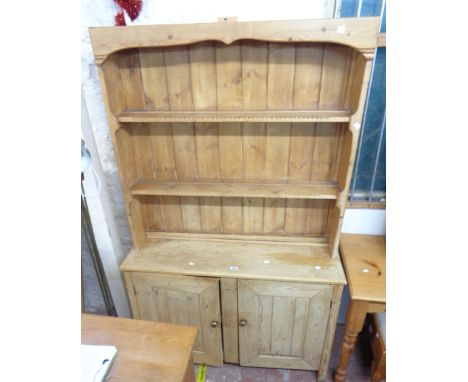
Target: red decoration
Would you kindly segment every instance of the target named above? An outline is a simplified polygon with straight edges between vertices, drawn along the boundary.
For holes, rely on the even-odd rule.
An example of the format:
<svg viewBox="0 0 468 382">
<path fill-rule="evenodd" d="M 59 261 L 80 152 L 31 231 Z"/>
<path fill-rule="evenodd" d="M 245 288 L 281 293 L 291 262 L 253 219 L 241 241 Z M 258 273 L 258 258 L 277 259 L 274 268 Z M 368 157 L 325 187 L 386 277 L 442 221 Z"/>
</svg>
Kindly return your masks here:
<svg viewBox="0 0 468 382">
<path fill-rule="evenodd" d="M 116 26 L 125 26 L 126 24 L 124 15 L 123 11 L 122 11 L 117 14 L 116 13 L 115 20 Z"/>
<path fill-rule="evenodd" d="M 123 12 L 125 11 L 132 21 L 136 19 L 140 13 L 142 6 L 142 0 L 114 0 L 116 4 L 120 7 L 121 11 L 115 16 L 116 24 L 118 26 L 125 26 L 126 24 L 124 14 Z"/>
</svg>

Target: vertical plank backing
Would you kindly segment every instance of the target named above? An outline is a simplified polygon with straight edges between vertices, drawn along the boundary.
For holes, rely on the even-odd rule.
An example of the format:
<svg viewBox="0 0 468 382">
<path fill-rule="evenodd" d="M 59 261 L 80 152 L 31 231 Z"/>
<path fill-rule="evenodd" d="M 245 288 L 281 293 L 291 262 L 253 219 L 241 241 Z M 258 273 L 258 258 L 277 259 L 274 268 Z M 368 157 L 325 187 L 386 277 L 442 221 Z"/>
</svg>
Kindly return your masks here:
<svg viewBox="0 0 468 382">
<path fill-rule="evenodd" d="M 227 46 L 221 43 L 216 43 L 216 73 L 217 95 L 217 100 L 218 110 L 238 110 L 242 109 L 242 78 L 241 55 L 240 43 L 235 43 Z"/>
<path fill-rule="evenodd" d="M 180 180 L 190 180 L 197 179 L 198 177 L 197 161 L 195 148 L 194 127 L 192 123 L 172 123 L 173 132 L 174 152 L 177 177 Z"/>
<path fill-rule="evenodd" d="M 149 132 L 150 130 L 152 148 L 155 171 L 155 178 L 159 180 L 169 180 L 176 179 L 176 170 L 174 150 L 174 145 L 172 137 L 172 129 L 170 123 L 153 123 L 149 124 Z"/>
<path fill-rule="evenodd" d="M 140 123 L 135 123 L 128 126 L 131 132 L 134 149 L 134 157 L 136 168 L 135 181 L 145 179 L 154 179 L 154 172 L 152 146 L 148 125 Z"/>
<path fill-rule="evenodd" d="M 295 50 L 294 46 L 281 44 L 275 44 L 271 43 L 269 46 L 268 69 L 268 109 L 291 109 L 293 100 Z M 266 129 L 266 165 L 265 178 L 275 180 L 286 180 L 288 177 L 288 170 L 290 123 L 268 123 Z M 264 226 L 264 232 L 275 232 L 280 231 L 284 227 L 285 211 L 285 199 L 279 199 L 277 200 L 265 200 L 264 222 L 268 224 Z"/>
<path fill-rule="evenodd" d="M 243 179 L 248 180 L 248 179 L 257 180 L 263 179 L 265 174 L 266 158 L 266 123 L 243 123 L 242 159 L 243 169 L 242 168 Z"/>
<path fill-rule="evenodd" d="M 338 145 L 340 138 L 340 131 L 339 124 L 335 123 L 317 123 L 315 133 L 314 140 L 313 163 L 310 175 L 310 181 L 331 181 L 333 177 L 335 165 L 337 158 Z"/>
<path fill-rule="evenodd" d="M 192 71 L 192 67 L 190 57 L 191 53 L 188 46 L 182 46 L 178 47 L 166 47 L 164 56 L 166 65 L 166 73 L 168 88 L 169 102 L 171 110 L 194 110 L 194 105 Z M 198 174 L 194 130 L 193 124 L 189 123 L 172 123 L 175 162 L 177 176 L 178 180 L 198 179 Z M 201 216 L 200 209 L 197 198 L 181 198 L 180 203 L 181 217 L 183 229 L 193 230 L 201 227 Z M 205 85 L 200 83 L 206 74 L 206 69 L 209 69 L 209 65 L 206 66 L 197 64 L 201 58 L 198 48 L 191 47 L 195 49 L 194 54 L 195 58 L 196 86 L 197 102 L 203 107 L 202 100 L 200 100 L 200 87 Z M 201 73 L 197 72 L 197 69 L 201 69 Z M 201 49 L 204 49 L 203 44 Z"/>
<path fill-rule="evenodd" d="M 263 227 L 264 219 L 263 215 L 264 199 L 260 198 L 243 198 L 243 233 L 258 233 L 263 231 Z"/>
<path fill-rule="evenodd" d="M 193 106 L 194 110 L 216 110 L 217 106 L 217 97 L 216 93 L 217 89 L 216 80 L 216 63 L 215 50 L 213 42 L 203 42 L 189 46 L 189 52 L 191 75 L 191 80 L 193 100 Z"/>
<path fill-rule="evenodd" d="M 268 109 L 291 109 L 293 102 L 295 51 L 295 46 L 291 44 L 270 43 L 268 49 L 268 85 L 267 89 L 268 101 Z"/>
<path fill-rule="evenodd" d="M 178 46 L 165 48 L 164 57 L 166 65 L 166 73 L 170 110 L 193 110 L 193 105 L 191 85 L 190 63 L 188 49 L 186 46 L 176 47 Z"/>
<path fill-rule="evenodd" d="M 290 132 L 290 123 L 268 123 L 266 131 L 266 165 L 264 178 L 268 180 L 288 180 L 288 168 Z"/>
<path fill-rule="evenodd" d="M 241 48 L 240 43 L 236 43 L 228 46 L 217 42 L 216 47 L 216 66 L 217 88 L 217 105 L 219 110 L 242 110 L 242 81 Z M 242 128 L 240 123 L 219 123 L 220 173 L 221 179 L 231 180 L 238 179 L 242 179 Z"/>
<path fill-rule="evenodd" d="M 119 55 L 120 63 L 119 63 L 122 82 L 125 93 L 126 107 L 128 109 L 144 110 L 145 103 L 144 98 L 144 94 L 141 74 L 139 53 L 138 49 L 130 49 L 120 52 Z"/>
<path fill-rule="evenodd" d="M 174 150 L 174 145 L 172 137 L 172 126 L 168 123 L 151 123 L 149 127 L 151 138 L 154 166 L 155 178 L 159 180 L 170 180 L 177 179 L 176 170 Z M 160 202 L 159 207 L 155 206 L 155 213 L 161 214 L 161 227 L 165 230 L 182 230 L 180 205 L 178 197 L 169 197 L 161 196 L 157 198 Z"/>
<path fill-rule="evenodd" d="M 181 207 L 180 206 L 180 198 L 176 196 L 160 196 L 161 212 L 165 231 L 181 231 L 183 228 Z"/>
<path fill-rule="evenodd" d="M 312 167 L 312 158 L 314 146 L 315 123 L 291 123 L 290 152 L 288 166 L 288 179 L 292 181 L 298 181 L 307 182 L 309 179 Z"/>
<path fill-rule="evenodd" d="M 288 199 L 286 202 L 285 227 L 284 230 L 286 234 L 299 235 L 304 234 L 305 230 L 307 211 L 307 200 L 301 199 Z"/>
<path fill-rule="evenodd" d="M 195 147 L 194 128 L 192 123 L 173 123 L 173 136 L 175 156 L 176 170 L 178 179 L 183 180 L 194 179 L 198 179 L 198 173 Z M 184 229 L 194 230 L 201 229 L 201 220 L 200 207 L 198 203 L 198 198 L 194 197 L 181 198 L 180 207 L 182 214 L 182 218 Z"/>
<path fill-rule="evenodd" d="M 348 67 L 350 63 L 351 53 L 351 49 L 347 47 L 329 45 L 325 47 L 323 61 L 322 78 L 320 94 L 319 109 L 339 109 L 343 107 L 346 90 L 348 71 Z"/>
<path fill-rule="evenodd" d="M 184 230 L 190 232 L 199 232 L 202 227 L 201 216 L 199 202 L 199 198 L 196 196 L 185 196 L 180 198 L 180 203 L 182 214 L 182 219 Z"/>
<path fill-rule="evenodd" d="M 251 41 L 243 41 L 241 45 L 242 67 L 242 95 L 243 109 L 248 110 L 263 110 L 267 108 L 267 88 L 268 84 L 267 80 L 268 60 L 268 48 L 266 43 Z"/>
<path fill-rule="evenodd" d="M 240 123 L 218 123 L 219 135 L 219 148 L 220 156 L 219 158 L 220 174 L 221 179 L 226 180 L 238 180 L 242 179 L 242 165 L 243 161 L 242 152 L 242 127 Z"/>
<path fill-rule="evenodd" d="M 221 198 L 217 197 L 200 197 L 201 220 L 202 224 L 202 230 L 206 232 L 216 232 L 218 233 L 223 231 L 222 216 L 221 202 Z"/>
<path fill-rule="evenodd" d="M 230 363 L 239 363 L 238 338 L 238 296 L 237 279 L 231 279 L 223 278 L 220 280 L 221 288 L 221 300 L 222 316 L 223 338 L 224 361 Z"/>
<path fill-rule="evenodd" d="M 331 202 L 327 200 L 308 200 L 307 203 L 307 212 L 305 228 L 305 233 L 312 236 L 325 235 L 328 231 L 328 222 L 330 210 L 333 208 Z"/>
<path fill-rule="evenodd" d="M 322 44 L 302 43 L 297 43 L 296 48 L 295 77 L 294 88 L 294 96 L 293 109 L 302 109 L 317 110 L 319 105 L 320 89 L 322 70 L 323 50 L 324 48 Z"/>
<path fill-rule="evenodd" d="M 263 233 L 276 234 L 280 234 L 284 232 L 285 218 L 285 205 L 286 199 L 265 198 L 264 203 L 264 218 Z"/>
<path fill-rule="evenodd" d="M 242 233 L 243 229 L 243 207 L 242 198 L 234 197 L 227 197 L 221 199 L 222 207 L 222 221 L 223 229 L 224 233 Z"/>
<path fill-rule="evenodd" d="M 144 224 L 145 229 L 156 230 L 164 230 L 160 205 L 160 201 L 158 196 L 140 196 L 139 198 L 142 205 L 143 212 Z"/>
<path fill-rule="evenodd" d="M 220 165 L 219 157 L 220 159 L 218 132 L 218 125 L 215 123 L 195 123 L 196 156 L 198 171 L 198 178 L 205 180 L 214 180 L 220 178 Z"/>
<path fill-rule="evenodd" d="M 259 110 L 266 109 L 268 104 L 268 94 L 267 90 L 268 82 L 267 72 L 268 70 L 268 49 L 267 44 L 256 42 L 243 42 L 241 47 L 242 55 L 242 87 L 243 109 L 248 110 L 256 109 Z M 264 175 L 265 163 L 265 123 L 243 123 L 243 175 L 244 179 L 262 179 Z"/>
<path fill-rule="evenodd" d="M 219 161 L 220 155 L 219 148 L 218 125 L 215 123 L 195 123 L 196 141 L 197 163 L 199 179 L 218 180 L 220 177 Z M 220 198 L 206 197 L 200 197 L 200 210 L 203 230 L 210 232 L 218 232 L 222 231 L 221 213 L 221 205 Z"/>
<path fill-rule="evenodd" d="M 140 57 L 141 73 L 144 93 L 145 107 L 148 110 L 169 110 L 169 105 L 164 56 L 164 51 L 160 48 L 150 48 L 146 49 L 139 49 Z"/>
</svg>

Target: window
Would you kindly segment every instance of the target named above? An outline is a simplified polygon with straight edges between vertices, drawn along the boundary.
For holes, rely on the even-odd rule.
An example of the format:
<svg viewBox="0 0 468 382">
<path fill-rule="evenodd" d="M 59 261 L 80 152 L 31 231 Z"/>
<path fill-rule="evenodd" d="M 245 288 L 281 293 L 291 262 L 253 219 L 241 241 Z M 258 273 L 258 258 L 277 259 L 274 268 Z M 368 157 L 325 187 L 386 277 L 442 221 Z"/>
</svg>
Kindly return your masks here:
<svg viewBox="0 0 468 382">
<path fill-rule="evenodd" d="M 357 149 L 355 165 L 349 193 L 349 200 L 351 204 L 356 201 L 375 202 L 385 202 L 386 192 L 386 47 L 378 48 L 375 55 L 366 105 L 364 112 L 363 123 L 359 144 Z M 337 0 L 336 17 L 351 17 L 382 16 L 380 32 L 386 32 L 386 0 Z"/>
</svg>

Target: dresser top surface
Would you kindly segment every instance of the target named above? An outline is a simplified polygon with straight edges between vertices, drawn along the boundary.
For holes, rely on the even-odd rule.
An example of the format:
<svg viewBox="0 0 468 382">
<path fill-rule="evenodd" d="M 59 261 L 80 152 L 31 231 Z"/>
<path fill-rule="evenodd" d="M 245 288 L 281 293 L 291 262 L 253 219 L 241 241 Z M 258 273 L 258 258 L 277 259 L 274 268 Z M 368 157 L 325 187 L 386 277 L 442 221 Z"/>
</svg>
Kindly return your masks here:
<svg viewBox="0 0 468 382">
<path fill-rule="evenodd" d="M 243 242 L 239 240 L 212 241 L 179 239 L 154 239 L 138 250 L 132 250 L 121 266 L 121 271 L 154 272 L 200 276 L 271 280 L 278 281 L 290 281 L 332 284 L 345 284 L 346 280 L 340 260 L 330 258 L 327 245 L 306 245 L 274 243 Z"/>
</svg>

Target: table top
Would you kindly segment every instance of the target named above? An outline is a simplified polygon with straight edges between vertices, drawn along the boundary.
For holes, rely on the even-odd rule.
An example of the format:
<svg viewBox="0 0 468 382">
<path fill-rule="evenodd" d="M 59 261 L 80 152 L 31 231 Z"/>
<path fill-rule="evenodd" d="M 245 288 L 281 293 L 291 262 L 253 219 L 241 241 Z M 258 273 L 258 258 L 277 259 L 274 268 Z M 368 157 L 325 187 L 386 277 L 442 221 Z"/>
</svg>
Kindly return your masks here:
<svg viewBox="0 0 468 382">
<path fill-rule="evenodd" d="M 386 240 L 385 236 L 380 236 L 349 234 L 341 234 L 340 251 L 346 272 L 348 282 L 349 286 L 351 299 L 373 302 L 386 303 Z"/>
<path fill-rule="evenodd" d="M 95 345 L 113 345 L 119 349 L 110 369 L 106 380 L 114 381 L 171 381 L 178 382 L 184 380 L 187 365 L 192 366 L 191 361 L 192 348 L 194 343 L 197 331 L 195 327 L 145 321 L 122 318 L 82 314 L 81 322 L 82 334 L 81 343 Z"/>
</svg>

